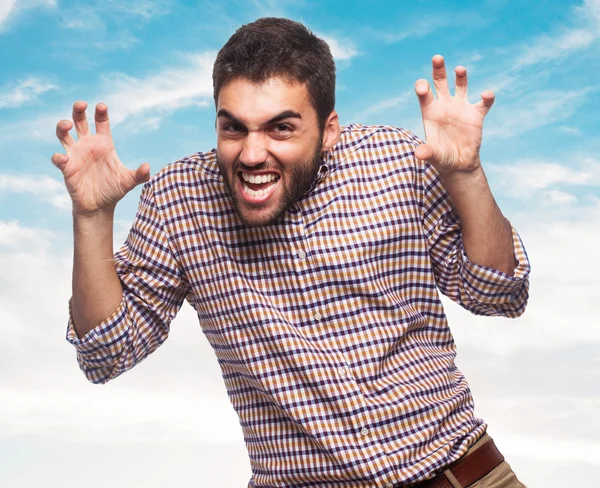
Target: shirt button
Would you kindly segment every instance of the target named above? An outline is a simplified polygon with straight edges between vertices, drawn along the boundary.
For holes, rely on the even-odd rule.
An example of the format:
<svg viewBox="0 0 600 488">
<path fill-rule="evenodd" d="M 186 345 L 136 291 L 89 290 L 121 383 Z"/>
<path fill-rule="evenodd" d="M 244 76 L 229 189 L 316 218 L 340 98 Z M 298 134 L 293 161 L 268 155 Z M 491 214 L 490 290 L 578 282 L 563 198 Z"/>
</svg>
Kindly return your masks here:
<svg viewBox="0 0 600 488">
<path fill-rule="evenodd" d="M 393 483 L 389 482 L 385 484 L 385 488 L 392 488 L 394 487 Z"/>
<path fill-rule="evenodd" d="M 365 427 L 363 427 L 360 432 L 361 435 L 363 436 L 367 436 L 369 433 L 369 429 Z"/>
<path fill-rule="evenodd" d="M 338 370 L 338 375 L 341 377 L 345 377 L 347 374 L 347 369 L 344 367 L 340 367 Z"/>
<path fill-rule="evenodd" d="M 314 317 L 313 317 L 315 321 L 319 321 L 323 318 L 321 314 L 317 312 L 318 313 L 315 313 Z"/>
<path fill-rule="evenodd" d="M 297 254 L 298 258 L 303 259 L 307 258 L 306 257 L 306 253 L 302 250 L 298 251 Z"/>
</svg>

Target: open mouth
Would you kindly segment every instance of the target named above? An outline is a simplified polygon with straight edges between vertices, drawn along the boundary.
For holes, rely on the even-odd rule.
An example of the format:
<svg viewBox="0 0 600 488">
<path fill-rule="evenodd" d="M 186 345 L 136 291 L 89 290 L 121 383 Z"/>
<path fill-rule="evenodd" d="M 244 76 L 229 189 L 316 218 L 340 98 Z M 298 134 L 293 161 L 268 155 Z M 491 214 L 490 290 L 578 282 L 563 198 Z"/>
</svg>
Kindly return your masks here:
<svg viewBox="0 0 600 488">
<path fill-rule="evenodd" d="M 271 172 L 261 173 L 251 173 L 242 171 L 238 173 L 242 188 L 242 192 L 245 199 L 253 203 L 260 203 L 266 201 L 274 191 L 280 180 L 280 175 Z"/>
</svg>

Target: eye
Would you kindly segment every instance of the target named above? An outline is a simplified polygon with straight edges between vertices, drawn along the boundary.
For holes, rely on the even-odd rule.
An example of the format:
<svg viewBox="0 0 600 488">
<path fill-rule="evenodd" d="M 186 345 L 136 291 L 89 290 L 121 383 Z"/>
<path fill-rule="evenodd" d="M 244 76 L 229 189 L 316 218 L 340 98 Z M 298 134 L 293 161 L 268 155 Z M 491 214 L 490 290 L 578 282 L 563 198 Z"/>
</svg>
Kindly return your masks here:
<svg viewBox="0 0 600 488">
<path fill-rule="evenodd" d="M 228 122 L 224 124 L 223 123 L 222 129 L 223 131 L 230 132 L 238 133 L 240 132 L 244 132 L 244 127 L 237 123 L 233 122 Z"/>
<path fill-rule="evenodd" d="M 284 134 L 291 132 L 294 129 L 288 124 L 281 123 L 279 124 L 274 125 L 272 129 L 275 133 Z"/>
</svg>

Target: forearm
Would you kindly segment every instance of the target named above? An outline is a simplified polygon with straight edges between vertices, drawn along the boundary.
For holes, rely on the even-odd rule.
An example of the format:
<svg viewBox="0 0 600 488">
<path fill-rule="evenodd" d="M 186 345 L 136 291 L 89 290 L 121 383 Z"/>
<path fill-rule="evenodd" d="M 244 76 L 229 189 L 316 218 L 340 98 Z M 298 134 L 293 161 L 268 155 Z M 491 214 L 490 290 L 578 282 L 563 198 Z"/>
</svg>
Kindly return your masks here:
<svg viewBox="0 0 600 488">
<path fill-rule="evenodd" d="M 493 196 L 482 167 L 471 173 L 451 173 L 441 174 L 442 181 L 451 198 L 455 209 L 461 221 L 463 243 L 466 254 L 471 262 L 501 271 L 512 277 L 516 263 L 514 255 L 511 225 L 502 214 Z"/>
<path fill-rule="evenodd" d="M 73 286 L 71 302 L 71 310 L 74 327 L 79 337 L 83 336 L 110 316 L 118 307 L 122 298 L 122 287 L 116 272 L 113 256 L 113 236 L 114 210 L 94 213 L 87 216 L 74 215 L 74 245 Z"/>
</svg>

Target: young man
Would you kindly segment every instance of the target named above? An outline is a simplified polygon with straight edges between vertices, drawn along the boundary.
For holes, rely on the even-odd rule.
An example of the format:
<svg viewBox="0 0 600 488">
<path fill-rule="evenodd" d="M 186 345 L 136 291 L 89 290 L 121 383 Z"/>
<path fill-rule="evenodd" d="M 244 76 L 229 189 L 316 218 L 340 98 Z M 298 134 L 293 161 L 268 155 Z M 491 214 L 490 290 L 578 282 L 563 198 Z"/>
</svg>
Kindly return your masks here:
<svg viewBox="0 0 600 488">
<path fill-rule="evenodd" d="M 230 399 L 240 418 L 253 472 L 249 486 L 266 487 L 521 486 L 486 433 L 486 424 L 474 417 L 472 398 L 467 383 L 454 364 L 455 349 L 437 289 L 476 314 L 520 316 L 527 302 L 529 265 L 521 242 L 494 202 L 479 159 L 483 120 L 495 97 L 488 91 L 477 104 L 468 104 L 466 69 L 456 68 L 456 95 L 450 95 L 443 58 L 435 55 L 432 62 L 437 99 L 424 79 L 416 83 L 427 138 L 426 145 L 405 129 L 353 125 L 341 128 L 334 108 L 335 68 L 328 46 L 300 24 L 284 19 L 261 19 L 238 30 L 218 54 L 213 73 L 218 148 L 171 163 L 150 180 L 147 163 L 132 172 L 121 164 L 112 142 L 106 105 L 98 104 L 95 113 L 96 135 L 89 134 L 84 102 L 75 103 L 72 116 L 79 140 L 70 137 L 71 121 L 60 121 L 56 132 L 67 153 L 52 156 L 62 173 L 73 202 L 75 246 L 73 284 L 67 339 L 77 348 L 79 365 L 91 382 L 108 382 L 147 356 L 167 338 L 169 325 L 185 298 L 197 310 L 203 330 L 217 354 Z M 130 189 L 145 181 L 140 206 L 127 241 L 113 257 L 112 238 L 114 206 Z"/>
</svg>

